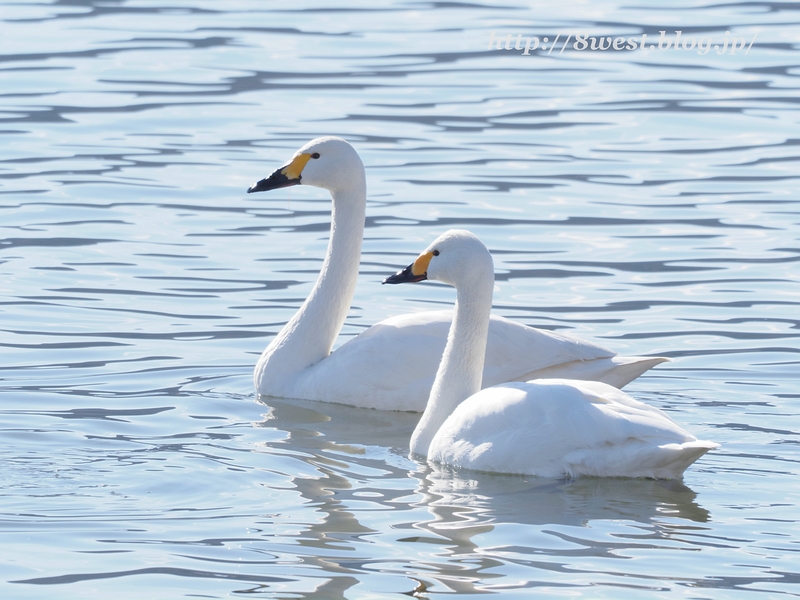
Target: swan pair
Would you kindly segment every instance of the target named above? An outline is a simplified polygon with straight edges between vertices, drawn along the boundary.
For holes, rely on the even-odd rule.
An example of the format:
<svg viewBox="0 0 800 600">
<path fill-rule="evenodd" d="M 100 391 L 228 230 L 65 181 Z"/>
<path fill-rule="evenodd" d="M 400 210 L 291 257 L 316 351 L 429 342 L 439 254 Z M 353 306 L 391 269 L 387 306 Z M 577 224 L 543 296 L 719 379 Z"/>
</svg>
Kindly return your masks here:
<svg viewBox="0 0 800 600">
<path fill-rule="evenodd" d="M 483 365 L 488 335 L 494 281 L 492 257 L 477 237 L 467 231 L 451 230 L 436 239 L 409 267 L 385 279 L 384 283 L 418 282 L 427 279 L 440 281 L 456 287 L 457 297 L 452 325 L 425 411 L 413 433 L 410 445 L 412 453 L 446 465 L 474 470 L 550 477 L 605 476 L 678 479 L 687 467 L 718 444 L 697 440 L 660 410 L 642 403 L 606 383 L 560 379 L 545 379 L 501 384 L 481 390 Z"/>
<path fill-rule="evenodd" d="M 248 193 L 267 191 L 300 184 L 328 189 L 332 198 L 332 223 L 328 249 L 318 278 L 304 304 L 264 350 L 253 373 L 257 391 L 264 395 L 342 403 L 367 408 L 421 412 L 425 409 L 453 316 L 452 311 L 427 311 L 393 317 L 379 322 L 331 352 L 350 307 L 358 275 L 366 207 L 366 179 L 364 166 L 353 146 L 338 137 L 324 137 L 313 140 L 298 150 L 289 162 L 249 188 Z M 601 381 L 620 388 L 652 367 L 669 359 L 658 357 L 622 357 L 608 349 L 585 340 L 528 327 L 498 316 L 487 317 L 488 335 L 482 372 L 473 376 L 483 386 L 548 377 Z"/>
</svg>

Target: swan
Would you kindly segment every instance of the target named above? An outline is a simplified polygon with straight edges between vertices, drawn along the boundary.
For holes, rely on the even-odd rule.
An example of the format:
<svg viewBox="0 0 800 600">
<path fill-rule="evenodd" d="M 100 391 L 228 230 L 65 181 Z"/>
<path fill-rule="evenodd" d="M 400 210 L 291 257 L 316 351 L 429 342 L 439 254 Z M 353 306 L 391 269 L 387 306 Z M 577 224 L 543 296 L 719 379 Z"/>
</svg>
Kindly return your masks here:
<svg viewBox="0 0 800 600">
<path fill-rule="evenodd" d="M 342 403 L 368 408 L 420 412 L 424 410 L 450 326 L 452 311 L 428 311 L 396 316 L 377 323 L 332 352 L 332 347 L 343 325 L 353 297 L 358 274 L 366 208 L 366 179 L 364 166 L 354 147 L 339 137 L 323 137 L 312 140 L 296 152 L 289 162 L 247 189 L 249 194 L 303 184 L 329 189 L 332 199 L 332 224 L 327 252 L 318 278 L 306 301 L 265 349 L 255 367 L 254 384 L 261 395 Z M 487 385 L 546 376 L 601 380 L 620 388 L 666 358 L 656 357 L 621 357 L 609 349 L 575 337 L 539 330 L 499 317 L 492 317 L 483 382 Z M 402 377 L 395 373 L 397 363 L 409 368 Z"/>
<path fill-rule="evenodd" d="M 451 230 L 436 239 L 409 267 L 386 279 L 384 283 L 418 282 L 429 278 L 455 286 L 457 295 L 452 325 L 425 411 L 413 433 L 410 443 L 411 453 L 445 465 L 481 471 L 551 477 L 603 476 L 678 479 L 687 467 L 718 444 L 696 439 L 660 410 L 647 405 L 606 383 L 563 379 L 541 379 L 524 382 L 511 382 L 481 389 L 484 356 L 486 350 L 494 280 L 491 254 L 479 239 L 468 231 Z"/>
</svg>

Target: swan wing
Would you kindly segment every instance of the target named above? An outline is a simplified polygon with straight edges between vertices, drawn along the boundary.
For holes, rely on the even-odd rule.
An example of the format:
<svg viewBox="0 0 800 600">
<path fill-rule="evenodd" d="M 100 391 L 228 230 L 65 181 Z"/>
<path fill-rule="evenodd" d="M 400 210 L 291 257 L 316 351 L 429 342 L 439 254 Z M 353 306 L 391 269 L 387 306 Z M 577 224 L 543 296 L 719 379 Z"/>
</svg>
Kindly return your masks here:
<svg viewBox="0 0 800 600">
<path fill-rule="evenodd" d="M 678 425 L 663 411 L 638 401 L 619 390 L 603 383 L 562 380 L 538 380 L 525 383 L 510 383 L 485 389 L 466 400 L 450 416 L 434 438 L 429 451 L 429 458 L 455 466 L 476 470 L 558 477 L 578 475 L 677 478 L 693 462 L 717 444 L 700 441 Z"/>
<path fill-rule="evenodd" d="M 606 347 L 568 334 L 529 327 L 502 317 L 491 316 L 484 372 L 483 386 L 487 387 L 511 381 L 524 381 L 553 378 L 598 381 L 620 388 L 655 366 L 670 359 L 659 357 L 620 356 Z"/>
<path fill-rule="evenodd" d="M 404 314 L 384 320 L 372 326 L 299 375 L 292 395 L 296 397 L 343 403 L 370 408 L 421 412 L 425 408 L 438 366 L 441 361 L 453 314 L 451 309 Z M 523 378 L 544 371 L 564 377 L 579 376 L 582 369 L 589 376 L 601 377 L 620 368 L 612 351 L 591 342 L 522 325 L 501 317 L 491 316 L 483 383 L 487 386 Z M 598 361 L 603 364 L 592 367 Z"/>
<path fill-rule="evenodd" d="M 301 373 L 297 386 L 297 397 L 355 405 L 367 408 L 420 412 L 424 410 L 438 365 L 441 360 L 450 323 L 446 318 L 431 318 L 430 313 L 412 313 L 376 323 L 344 344 L 324 359 Z"/>
</svg>

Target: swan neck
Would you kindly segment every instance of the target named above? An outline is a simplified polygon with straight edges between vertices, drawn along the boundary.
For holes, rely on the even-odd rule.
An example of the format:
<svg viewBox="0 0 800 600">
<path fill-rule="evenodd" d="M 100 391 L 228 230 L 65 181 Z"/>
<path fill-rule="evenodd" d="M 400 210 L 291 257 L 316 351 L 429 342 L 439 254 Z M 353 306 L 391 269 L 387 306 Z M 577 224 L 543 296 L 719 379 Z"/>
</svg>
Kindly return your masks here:
<svg viewBox="0 0 800 600">
<path fill-rule="evenodd" d="M 491 309 L 493 277 L 488 273 L 486 278 L 477 284 L 457 288 L 457 298 L 452 322 L 442 360 L 439 366 L 426 408 L 412 436 L 410 449 L 412 454 L 426 456 L 434 436 L 459 404 L 481 389 Z"/>
<path fill-rule="evenodd" d="M 328 356 L 343 325 L 353 298 L 358 275 L 365 217 L 366 199 L 366 186 L 363 178 L 347 190 L 331 190 L 333 203 L 330 236 L 326 254 L 319 276 L 307 299 L 298 311 L 273 340 L 263 354 L 256 371 L 256 383 L 261 390 L 261 382 L 273 379 L 285 379 L 287 373 L 299 372 Z"/>
</svg>

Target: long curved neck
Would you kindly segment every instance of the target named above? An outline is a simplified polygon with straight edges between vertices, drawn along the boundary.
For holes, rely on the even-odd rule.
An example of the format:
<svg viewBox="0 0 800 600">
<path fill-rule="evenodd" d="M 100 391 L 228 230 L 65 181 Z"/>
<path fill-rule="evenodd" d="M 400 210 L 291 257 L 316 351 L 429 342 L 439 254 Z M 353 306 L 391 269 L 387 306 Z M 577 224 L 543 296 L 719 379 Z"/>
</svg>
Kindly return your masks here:
<svg viewBox="0 0 800 600">
<path fill-rule="evenodd" d="M 476 285 L 458 289 L 453 321 L 449 332 L 444 354 L 437 373 L 426 408 L 411 438 L 410 449 L 412 454 L 427 456 L 432 439 L 445 421 L 461 402 L 478 392 L 481 388 L 489 325 L 493 284 L 493 276 Z"/>
<path fill-rule="evenodd" d="M 270 373 L 285 374 L 300 371 L 316 363 L 328 355 L 343 325 L 353 297 L 358 276 L 366 206 L 366 183 L 362 180 L 355 182 L 352 188 L 331 192 L 333 202 L 331 232 L 325 259 L 318 278 L 306 301 L 265 350 L 259 365 L 261 372 L 256 374 L 258 378 L 270 377 Z"/>
</svg>

